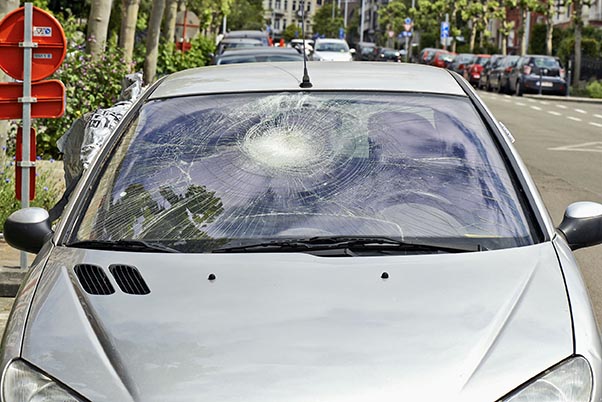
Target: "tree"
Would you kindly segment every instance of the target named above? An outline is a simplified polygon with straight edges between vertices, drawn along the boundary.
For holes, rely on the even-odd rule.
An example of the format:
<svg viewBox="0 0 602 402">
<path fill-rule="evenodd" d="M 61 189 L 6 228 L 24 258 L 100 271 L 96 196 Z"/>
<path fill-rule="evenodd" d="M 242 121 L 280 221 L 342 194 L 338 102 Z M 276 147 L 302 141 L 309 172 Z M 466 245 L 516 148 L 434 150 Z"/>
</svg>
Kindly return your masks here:
<svg viewBox="0 0 602 402">
<path fill-rule="evenodd" d="M 123 49 L 125 62 L 130 65 L 134 49 L 136 28 L 136 23 L 137 23 L 140 0 L 122 0 L 123 17 L 121 22 L 121 26 L 119 40 L 119 46 Z"/>
<path fill-rule="evenodd" d="M 88 37 L 87 48 L 88 52 L 95 58 L 99 58 L 105 48 L 112 5 L 112 0 L 92 0 L 88 22 L 87 39 Z"/>
<path fill-rule="evenodd" d="M 302 33 L 301 27 L 295 24 L 296 23 L 292 23 L 286 26 L 286 28 L 282 34 L 283 39 L 288 42 L 296 38 L 300 38 Z"/>
<path fill-rule="evenodd" d="M 228 17 L 228 25 L 231 30 L 260 30 L 265 26 L 263 4 L 262 0 L 234 0 L 231 6 L 231 11 Z"/>
<path fill-rule="evenodd" d="M 335 7 L 334 19 L 333 17 L 331 4 L 324 4 L 315 14 L 313 18 L 312 32 L 332 38 L 338 38 L 340 28 L 344 27 L 344 21 L 339 9 Z"/>
<path fill-rule="evenodd" d="M 174 42 L 175 38 L 175 30 L 177 17 L 178 7 L 178 0 L 167 0 L 167 3 L 165 11 L 165 17 L 163 34 L 163 38 L 165 42 Z"/>
<path fill-rule="evenodd" d="M 157 62 L 161 22 L 165 6 L 165 0 L 153 0 L 147 36 L 146 49 L 146 57 L 145 57 L 143 73 L 145 83 L 151 83 L 155 80 L 156 76 Z"/>
<path fill-rule="evenodd" d="M 578 83 L 580 80 L 581 58 L 582 54 L 581 48 L 582 43 L 582 32 L 584 24 L 582 14 L 583 10 L 583 6 L 591 6 L 591 0 L 569 0 L 567 7 L 572 4 L 573 7 L 571 15 L 574 31 L 574 37 L 575 41 L 574 46 L 574 59 L 573 78 L 573 82 Z"/>
</svg>

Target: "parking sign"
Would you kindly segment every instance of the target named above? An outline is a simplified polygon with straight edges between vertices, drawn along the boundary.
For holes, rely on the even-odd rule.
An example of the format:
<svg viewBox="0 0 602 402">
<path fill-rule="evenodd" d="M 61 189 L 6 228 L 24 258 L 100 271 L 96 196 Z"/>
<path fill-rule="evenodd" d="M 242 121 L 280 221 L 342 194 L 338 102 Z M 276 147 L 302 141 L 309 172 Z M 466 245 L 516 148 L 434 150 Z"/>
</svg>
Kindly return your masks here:
<svg viewBox="0 0 602 402">
<path fill-rule="evenodd" d="M 449 23 L 447 22 L 442 22 L 441 25 L 441 33 L 440 35 L 441 39 L 445 39 L 449 37 Z"/>
</svg>

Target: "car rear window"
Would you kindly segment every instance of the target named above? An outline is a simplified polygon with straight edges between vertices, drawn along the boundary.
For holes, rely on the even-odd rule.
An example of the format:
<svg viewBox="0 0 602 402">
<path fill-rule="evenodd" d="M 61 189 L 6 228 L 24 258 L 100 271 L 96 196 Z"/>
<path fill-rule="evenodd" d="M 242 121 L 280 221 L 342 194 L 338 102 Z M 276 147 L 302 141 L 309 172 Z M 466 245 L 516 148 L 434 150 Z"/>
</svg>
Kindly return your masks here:
<svg viewBox="0 0 602 402">
<path fill-rule="evenodd" d="M 208 252 L 214 239 L 270 239 L 332 235 L 357 236 L 384 236 L 405 239 L 456 239 L 494 249 L 532 244 L 531 227 L 506 164 L 489 132 L 468 98 L 450 96 L 354 93 L 276 93 L 185 97 L 149 101 L 144 105 L 108 162 L 89 201 L 74 240 L 150 239 L 188 245 L 186 251 Z"/>
</svg>

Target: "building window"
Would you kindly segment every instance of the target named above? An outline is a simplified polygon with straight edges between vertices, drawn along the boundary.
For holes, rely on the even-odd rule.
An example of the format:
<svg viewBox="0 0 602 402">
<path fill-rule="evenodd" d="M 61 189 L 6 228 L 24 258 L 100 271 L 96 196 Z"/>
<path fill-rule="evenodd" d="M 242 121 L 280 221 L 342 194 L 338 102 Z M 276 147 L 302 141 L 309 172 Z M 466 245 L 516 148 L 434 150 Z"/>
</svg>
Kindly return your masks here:
<svg viewBox="0 0 602 402">
<path fill-rule="evenodd" d="M 275 21 L 274 28 L 275 30 L 279 30 L 280 28 L 280 19 L 276 19 Z"/>
<path fill-rule="evenodd" d="M 280 9 L 281 7 L 281 2 L 280 0 L 276 0 L 275 3 L 275 9 Z"/>
<path fill-rule="evenodd" d="M 317 0 L 317 5 L 321 5 L 320 6 L 322 5 L 322 0 Z"/>
<path fill-rule="evenodd" d="M 284 10 L 288 10 L 288 0 L 284 0 Z"/>
<path fill-rule="evenodd" d="M 268 7 L 268 9 L 272 9 L 272 0 L 269 0 Z"/>
<path fill-rule="evenodd" d="M 309 12 L 311 11 L 311 3 L 310 1 L 307 5 L 307 7 L 306 11 Z"/>
<path fill-rule="evenodd" d="M 295 0 L 293 0 L 292 5 L 292 11 L 295 11 L 297 8 L 297 1 Z"/>
<path fill-rule="evenodd" d="M 287 25 L 287 20 L 285 19 L 283 19 L 283 22 L 282 29 L 285 30 Z"/>
</svg>

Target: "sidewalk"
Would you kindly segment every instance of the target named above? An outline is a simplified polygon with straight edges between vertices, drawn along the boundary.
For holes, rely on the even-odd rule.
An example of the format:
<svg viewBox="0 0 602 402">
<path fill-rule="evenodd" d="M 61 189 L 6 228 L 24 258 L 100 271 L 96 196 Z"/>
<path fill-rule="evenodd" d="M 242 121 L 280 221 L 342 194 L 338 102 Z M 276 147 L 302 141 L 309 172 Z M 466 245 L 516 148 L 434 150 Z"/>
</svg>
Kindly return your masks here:
<svg viewBox="0 0 602 402">
<path fill-rule="evenodd" d="M 0 297 L 14 297 L 27 271 L 20 268 L 20 252 L 6 244 L 6 243 L 0 234 Z M 31 263 L 34 260 L 30 254 L 27 262 Z"/>
<path fill-rule="evenodd" d="M 542 100 L 546 100 L 566 102 L 583 103 L 598 104 L 602 106 L 602 99 L 588 98 L 581 97 L 563 96 L 545 95 L 529 94 L 525 94 L 524 97 Z"/>
</svg>

